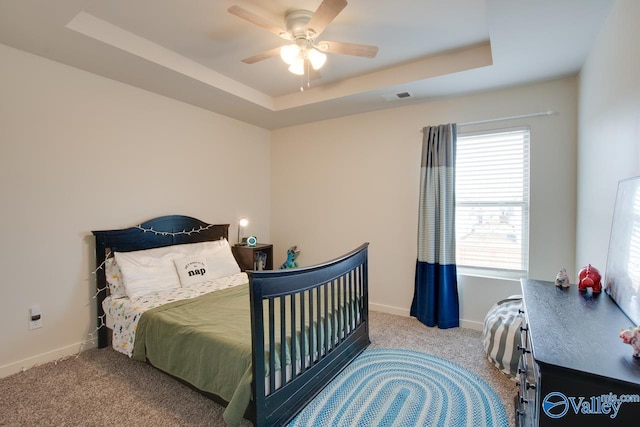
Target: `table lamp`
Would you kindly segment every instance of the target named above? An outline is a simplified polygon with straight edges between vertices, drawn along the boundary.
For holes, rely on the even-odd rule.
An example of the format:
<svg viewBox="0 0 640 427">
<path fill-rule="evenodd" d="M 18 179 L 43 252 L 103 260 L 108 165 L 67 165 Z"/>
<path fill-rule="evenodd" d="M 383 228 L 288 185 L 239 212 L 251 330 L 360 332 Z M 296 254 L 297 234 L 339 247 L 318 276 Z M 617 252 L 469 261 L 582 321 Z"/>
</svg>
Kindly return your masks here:
<svg viewBox="0 0 640 427">
<path fill-rule="evenodd" d="M 248 224 L 249 223 L 248 219 L 243 217 L 244 218 L 240 218 L 238 222 L 238 231 L 237 244 L 242 244 L 241 237 L 241 231 L 240 233 L 241 228 L 245 228 Z"/>
</svg>

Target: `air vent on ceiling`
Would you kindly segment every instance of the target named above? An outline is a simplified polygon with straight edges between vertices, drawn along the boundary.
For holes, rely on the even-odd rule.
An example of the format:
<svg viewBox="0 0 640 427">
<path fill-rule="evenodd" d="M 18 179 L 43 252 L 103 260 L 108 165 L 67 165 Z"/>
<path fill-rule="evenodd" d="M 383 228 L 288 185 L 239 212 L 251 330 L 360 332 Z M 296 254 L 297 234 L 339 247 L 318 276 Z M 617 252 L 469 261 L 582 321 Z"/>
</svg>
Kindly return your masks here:
<svg viewBox="0 0 640 427">
<path fill-rule="evenodd" d="M 398 93 L 382 95 L 382 98 L 386 100 L 387 101 L 392 101 L 408 99 L 413 97 L 412 93 L 407 91 L 403 91 Z"/>
</svg>

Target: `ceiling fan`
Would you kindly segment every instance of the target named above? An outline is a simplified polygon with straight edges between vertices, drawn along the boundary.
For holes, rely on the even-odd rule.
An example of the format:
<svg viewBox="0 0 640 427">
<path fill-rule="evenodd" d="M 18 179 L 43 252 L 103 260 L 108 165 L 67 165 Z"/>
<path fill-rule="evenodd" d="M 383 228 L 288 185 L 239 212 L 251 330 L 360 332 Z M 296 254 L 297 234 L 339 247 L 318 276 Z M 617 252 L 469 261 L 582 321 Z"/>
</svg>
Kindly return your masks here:
<svg viewBox="0 0 640 427">
<path fill-rule="evenodd" d="M 379 47 L 366 45 L 322 40 L 316 40 L 326 28 L 347 5 L 347 0 L 323 0 L 315 12 L 304 10 L 290 10 L 285 17 L 285 28 L 274 25 L 265 19 L 239 6 L 232 6 L 228 9 L 230 13 L 265 29 L 288 41 L 286 45 L 269 50 L 242 60 L 243 63 L 252 64 L 271 57 L 280 55 L 284 62 L 288 64 L 290 72 L 297 75 L 305 75 L 305 67 L 311 76 L 319 77 L 317 70 L 323 66 L 326 60 L 326 53 L 332 53 L 358 56 L 368 58 L 375 58 Z"/>
</svg>

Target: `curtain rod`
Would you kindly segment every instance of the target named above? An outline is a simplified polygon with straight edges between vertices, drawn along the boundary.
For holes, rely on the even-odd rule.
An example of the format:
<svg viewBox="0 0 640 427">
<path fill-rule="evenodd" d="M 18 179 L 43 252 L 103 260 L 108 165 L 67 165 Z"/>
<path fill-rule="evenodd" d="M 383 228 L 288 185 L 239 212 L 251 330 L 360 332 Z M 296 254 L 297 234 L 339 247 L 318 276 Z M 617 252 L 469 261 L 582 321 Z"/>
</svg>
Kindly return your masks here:
<svg viewBox="0 0 640 427">
<path fill-rule="evenodd" d="M 489 119 L 477 121 L 461 123 L 458 123 L 458 126 L 464 126 L 482 124 L 516 119 L 536 117 L 543 117 L 547 116 L 556 115 L 560 113 L 553 111 L 549 110 L 547 111 L 527 114 L 515 116 L 506 117 L 502 118 Z M 422 131 L 422 129 L 419 130 Z"/>
</svg>

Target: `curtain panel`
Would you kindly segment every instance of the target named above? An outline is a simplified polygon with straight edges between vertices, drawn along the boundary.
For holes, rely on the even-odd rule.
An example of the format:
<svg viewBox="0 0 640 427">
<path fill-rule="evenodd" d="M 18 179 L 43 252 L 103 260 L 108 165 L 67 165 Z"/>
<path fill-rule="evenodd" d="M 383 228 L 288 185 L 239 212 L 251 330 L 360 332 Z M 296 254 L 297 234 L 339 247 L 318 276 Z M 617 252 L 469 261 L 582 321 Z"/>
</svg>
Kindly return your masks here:
<svg viewBox="0 0 640 427">
<path fill-rule="evenodd" d="M 457 127 L 455 123 L 424 128 L 421 165 L 418 240 L 418 257 L 416 262 L 415 287 L 410 314 L 428 326 L 437 326 L 443 329 L 459 326 L 459 305 L 457 285 L 457 270 L 455 262 L 456 245 L 455 236 L 455 160 Z"/>
</svg>

